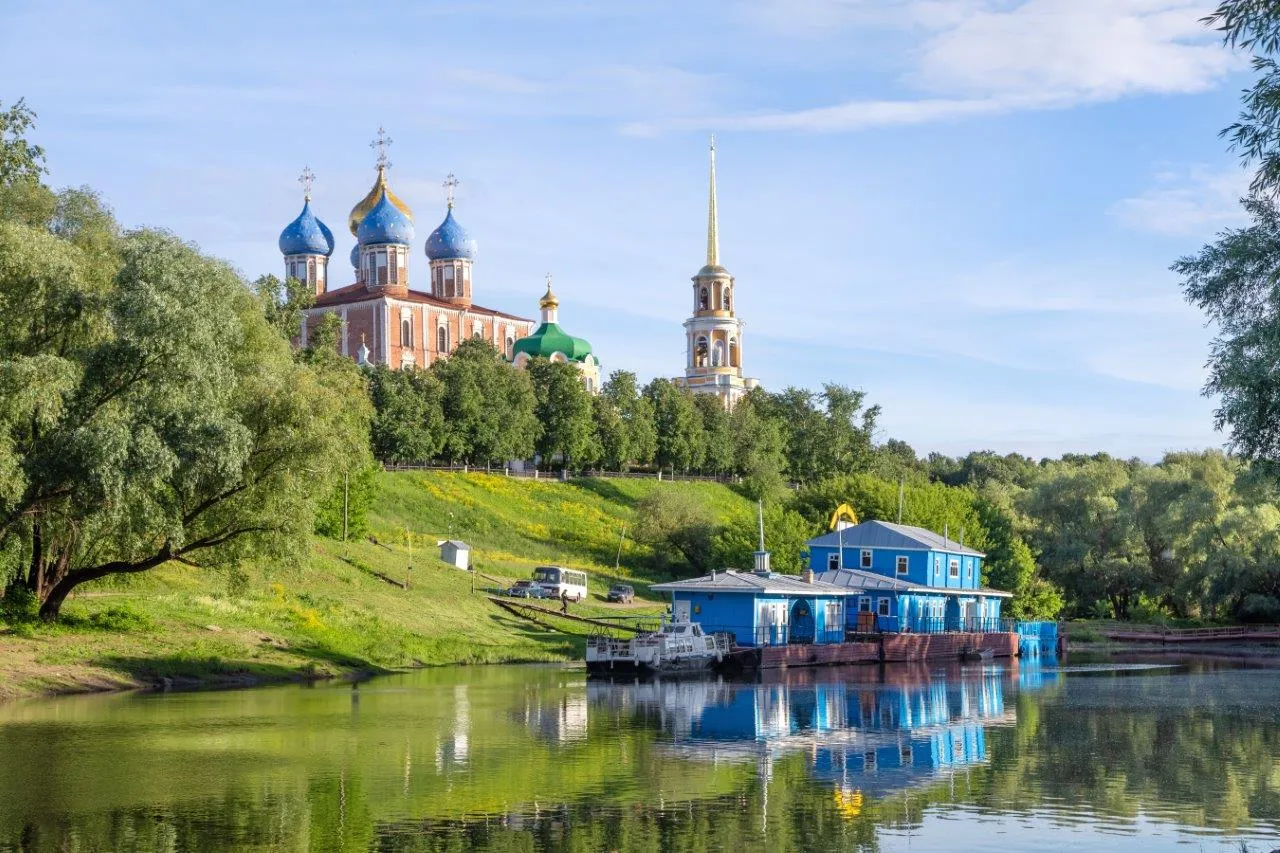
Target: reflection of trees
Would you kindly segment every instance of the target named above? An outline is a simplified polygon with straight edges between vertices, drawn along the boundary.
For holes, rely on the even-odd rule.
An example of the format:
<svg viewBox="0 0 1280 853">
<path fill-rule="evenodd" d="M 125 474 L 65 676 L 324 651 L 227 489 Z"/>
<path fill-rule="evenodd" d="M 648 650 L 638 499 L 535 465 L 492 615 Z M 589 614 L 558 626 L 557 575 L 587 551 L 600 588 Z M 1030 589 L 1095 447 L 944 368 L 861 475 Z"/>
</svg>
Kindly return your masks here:
<svg viewBox="0 0 1280 853">
<path fill-rule="evenodd" d="M 1067 676 L 1067 683 L 989 697 L 986 680 L 935 679 L 932 685 L 881 682 L 842 689 L 833 684 L 687 685 L 667 694 L 644 687 L 589 699 L 584 730 L 580 708 L 589 695 L 582 682 L 551 669 L 419 674 L 417 691 L 361 687 L 358 714 L 341 690 L 265 691 L 180 701 L 106 702 L 72 729 L 54 725 L 63 712 L 13 709 L 0 720 L 0 850 L 124 849 L 175 850 L 595 851 L 818 849 L 875 850 L 881 829 L 918 827 L 931 807 L 960 802 L 994 814 L 1068 805 L 1122 819 L 1136 815 L 1228 830 L 1280 819 L 1280 731 L 1274 724 L 1275 677 L 1264 671 L 1118 677 Z M 694 735 L 680 708 L 727 706 L 758 686 L 763 709 L 787 698 L 789 726 L 775 736 L 783 742 L 813 737 L 821 751 L 825 730 L 864 724 L 877 737 L 993 715 L 1017 724 L 986 727 L 986 760 L 880 793 L 865 785 L 858 807 L 842 809 L 815 750 L 786 748 L 762 753 L 768 764 L 702 761 L 672 747 Z M 462 760 L 434 761 L 456 743 L 464 720 L 468 747 Z M 18 781 L 3 767 L 39 767 L 40 773 Z M 469 678 L 465 697 L 454 688 Z"/>
</svg>

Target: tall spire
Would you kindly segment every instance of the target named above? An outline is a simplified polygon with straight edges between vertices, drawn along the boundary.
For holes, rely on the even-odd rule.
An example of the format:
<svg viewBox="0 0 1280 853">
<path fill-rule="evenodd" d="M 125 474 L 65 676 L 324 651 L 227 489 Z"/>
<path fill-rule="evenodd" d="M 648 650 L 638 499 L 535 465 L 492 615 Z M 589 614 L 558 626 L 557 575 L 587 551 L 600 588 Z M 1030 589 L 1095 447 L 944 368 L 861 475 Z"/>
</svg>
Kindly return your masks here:
<svg viewBox="0 0 1280 853">
<path fill-rule="evenodd" d="M 707 246 L 707 257 L 706 264 L 713 267 L 719 265 L 718 256 L 719 252 L 715 162 L 715 140 L 713 134 L 710 141 L 710 179 L 709 202 Z"/>
</svg>

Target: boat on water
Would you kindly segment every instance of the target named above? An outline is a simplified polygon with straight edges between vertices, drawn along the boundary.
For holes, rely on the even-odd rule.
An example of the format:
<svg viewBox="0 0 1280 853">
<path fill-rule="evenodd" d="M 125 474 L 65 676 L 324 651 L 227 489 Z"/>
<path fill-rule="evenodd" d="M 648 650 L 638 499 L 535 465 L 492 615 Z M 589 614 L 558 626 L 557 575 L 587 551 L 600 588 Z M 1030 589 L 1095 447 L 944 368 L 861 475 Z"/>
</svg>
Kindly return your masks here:
<svg viewBox="0 0 1280 853">
<path fill-rule="evenodd" d="M 961 659 L 964 661 L 976 662 L 987 661 L 991 661 L 995 655 L 991 648 L 968 648 L 961 652 Z"/>
<path fill-rule="evenodd" d="M 728 657 L 732 647 L 731 637 L 721 634 L 705 634 L 698 623 L 687 621 L 668 621 L 664 619 L 659 631 L 640 634 L 630 639 L 617 639 L 601 635 L 589 637 L 585 654 L 588 673 L 609 673 L 666 674 L 703 672 L 714 668 Z"/>
</svg>

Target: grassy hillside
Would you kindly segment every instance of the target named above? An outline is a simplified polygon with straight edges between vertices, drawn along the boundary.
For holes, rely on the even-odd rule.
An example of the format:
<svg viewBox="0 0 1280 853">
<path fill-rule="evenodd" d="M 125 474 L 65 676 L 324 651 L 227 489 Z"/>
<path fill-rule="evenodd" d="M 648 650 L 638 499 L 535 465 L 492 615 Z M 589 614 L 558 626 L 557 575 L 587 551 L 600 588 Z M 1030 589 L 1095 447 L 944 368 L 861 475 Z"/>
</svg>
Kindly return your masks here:
<svg viewBox="0 0 1280 853">
<path fill-rule="evenodd" d="M 647 549 L 623 539 L 619 571 L 614 570 L 623 525 L 630 523 L 636 501 L 654 488 L 691 490 L 722 519 L 751 512 L 750 504 L 724 485 L 588 478 L 567 483 L 509 479 L 498 475 L 404 472 L 381 474 L 380 495 L 370 520 L 374 542 L 318 541 L 304 566 L 251 566 L 245 575 L 233 576 L 172 566 L 121 582 L 86 585 L 65 607 L 66 624 L 52 628 L 18 629 L 0 624 L 0 698 L 54 691 L 154 684 L 167 677 L 179 683 L 232 683 L 322 676 L 418 665 L 571 659 L 581 651 L 581 639 L 545 630 L 501 612 L 484 598 L 491 581 L 447 566 L 436 558 L 435 540 L 451 537 L 471 542 L 477 571 L 503 582 L 528 575 L 535 565 L 554 562 L 587 570 L 593 599 L 572 610 L 579 615 L 659 612 L 661 604 L 642 599 L 650 579 L 645 573 Z M 616 577 L 633 583 L 642 597 L 629 609 L 607 604 L 600 599 Z M 414 542 L 409 590 L 390 583 L 404 581 Z"/>
</svg>

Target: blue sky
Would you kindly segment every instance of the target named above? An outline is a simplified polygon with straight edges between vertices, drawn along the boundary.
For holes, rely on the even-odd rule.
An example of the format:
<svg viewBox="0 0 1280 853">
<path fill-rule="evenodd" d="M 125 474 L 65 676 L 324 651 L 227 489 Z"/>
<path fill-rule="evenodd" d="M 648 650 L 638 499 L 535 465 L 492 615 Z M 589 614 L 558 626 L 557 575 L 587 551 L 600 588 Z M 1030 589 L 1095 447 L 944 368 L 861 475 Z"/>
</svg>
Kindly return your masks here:
<svg viewBox="0 0 1280 853">
<path fill-rule="evenodd" d="M 348 281 L 346 215 L 374 178 L 371 139 L 382 124 L 391 136 L 392 187 L 414 209 L 418 233 L 411 275 L 426 268 L 420 245 L 444 213 L 444 175 L 459 176 L 457 216 L 480 243 L 474 286 L 479 303 L 535 317 L 545 272 L 553 272 L 564 327 L 591 340 L 606 369 L 627 368 L 646 378 L 681 371 L 690 277 L 704 261 L 707 136 L 717 134 L 722 261 L 736 276 L 747 372 L 771 388 L 836 382 L 864 389 L 883 409 L 880 438 L 904 438 L 920 451 L 1014 450 L 1036 456 L 1095 450 L 1154 458 L 1164 451 L 1221 444 L 1201 388 L 1211 329 L 1184 303 L 1168 264 L 1240 221 L 1236 202 L 1249 178 L 1216 134 L 1235 117 L 1248 66 L 1196 22 L 1213 4 L 1180 0 L 807 0 L 409 3 L 79 2 L 11 0 L 0 7 L 0 102 L 25 97 L 40 116 L 35 139 L 48 149 L 52 183 L 100 189 L 127 225 L 162 225 L 237 265 L 247 276 L 282 272 L 275 239 L 302 204 L 296 177 L 306 163 L 317 173 L 313 205 L 339 237 L 331 277 Z"/>
</svg>

